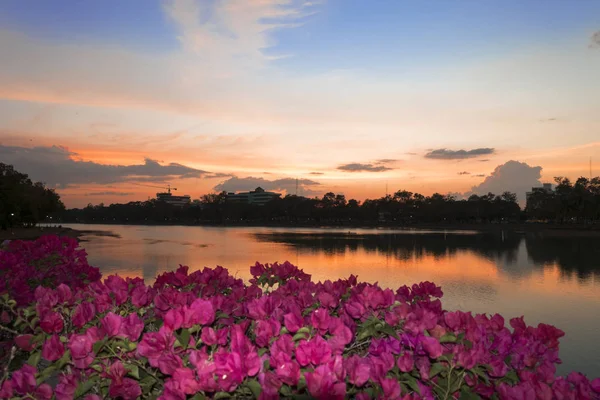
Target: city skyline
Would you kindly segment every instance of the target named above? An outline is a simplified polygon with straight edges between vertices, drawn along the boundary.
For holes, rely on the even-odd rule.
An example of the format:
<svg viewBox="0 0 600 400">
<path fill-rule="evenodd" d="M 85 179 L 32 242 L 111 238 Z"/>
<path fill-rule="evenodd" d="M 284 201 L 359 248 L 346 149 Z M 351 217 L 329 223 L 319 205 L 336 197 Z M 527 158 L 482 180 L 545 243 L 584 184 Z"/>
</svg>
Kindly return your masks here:
<svg viewBox="0 0 600 400">
<path fill-rule="evenodd" d="M 108 2 L 23 2 L 11 0 L 0 3 L 0 49 L 5 60 L 0 77 L 0 160 L 55 188 L 68 207 L 144 199 L 155 192 L 141 186 L 170 184 L 194 198 L 212 191 L 244 191 L 258 188 L 294 194 L 298 178 L 299 193 L 310 197 L 331 191 L 361 200 L 384 196 L 387 187 L 426 194 L 515 191 L 523 201 L 524 192 L 561 174 L 572 179 L 589 175 L 589 157 L 600 153 L 600 19 L 600 3 L 557 1 L 428 2 L 390 1 L 199 1 L 191 0 Z"/>
</svg>

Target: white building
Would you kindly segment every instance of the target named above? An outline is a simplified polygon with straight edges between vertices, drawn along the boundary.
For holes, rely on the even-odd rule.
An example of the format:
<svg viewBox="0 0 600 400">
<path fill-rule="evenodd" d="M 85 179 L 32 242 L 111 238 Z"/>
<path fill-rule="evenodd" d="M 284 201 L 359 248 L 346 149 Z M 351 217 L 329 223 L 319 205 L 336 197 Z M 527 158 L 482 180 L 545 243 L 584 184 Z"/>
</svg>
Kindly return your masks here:
<svg viewBox="0 0 600 400">
<path fill-rule="evenodd" d="M 157 193 L 156 197 L 158 201 L 160 201 L 176 206 L 184 206 L 190 204 L 192 198 L 188 195 L 176 196 L 169 192 L 165 192 L 161 193 Z"/>
<path fill-rule="evenodd" d="M 259 205 L 264 205 L 270 201 L 277 198 L 281 197 L 280 193 L 264 191 L 260 186 L 253 191 L 236 193 L 231 192 L 227 194 L 227 201 L 234 203 L 241 203 Z"/>
<path fill-rule="evenodd" d="M 532 191 L 528 192 L 526 192 L 526 199 L 528 200 L 532 193 L 536 190 L 542 190 L 548 193 L 552 193 L 553 191 L 552 184 L 550 183 L 543 183 L 542 187 L 532 187 Z"/>
</svg>

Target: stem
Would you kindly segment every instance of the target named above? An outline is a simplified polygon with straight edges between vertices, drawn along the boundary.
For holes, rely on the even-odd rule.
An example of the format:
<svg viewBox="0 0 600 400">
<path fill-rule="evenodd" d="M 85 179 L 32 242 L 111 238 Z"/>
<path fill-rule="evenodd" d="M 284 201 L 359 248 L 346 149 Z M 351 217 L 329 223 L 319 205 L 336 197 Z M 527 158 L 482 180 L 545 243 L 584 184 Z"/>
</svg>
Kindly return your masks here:
<svg viewBox="0 0 600 400">
<path fill-rule="evenodd" d="M 446 392 L 444 396 L 444 399 L 447 400 L 450 393 L 452 383 L 451 382 L 451 377 L 453 370 L 453 366 L 450 366 L 450 369 L 448 375 L 448 384 Z"/>
<path fill-rule="evenodd" d="M 9 328 L 5 327 L 2 325 L 0 325 L 0 329 L 8 332 L 14 335 L 19 335 L 19 332 L 13 330 Z"/>
<path fill-rule="evenodd" d="M 12 346 L 8 361 L 4 369 L 4 373 L 2 378 L 0 381 L 0 388 L 2 384 L 8 377 L 9 367 L 13 359 L 16 352 L 16 347 L 14 346 Z"/>
</svg>

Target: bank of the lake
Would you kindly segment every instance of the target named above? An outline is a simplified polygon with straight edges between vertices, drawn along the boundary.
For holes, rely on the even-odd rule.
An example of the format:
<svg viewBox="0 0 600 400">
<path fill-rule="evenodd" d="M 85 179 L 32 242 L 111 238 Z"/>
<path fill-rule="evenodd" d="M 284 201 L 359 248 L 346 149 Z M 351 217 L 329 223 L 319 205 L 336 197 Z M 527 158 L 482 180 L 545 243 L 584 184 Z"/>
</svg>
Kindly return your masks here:
<svg viewBox="0 0 600 400">
<path fill-rule="evenodd" d="M 76 229 L 60 226 L 45 226 L 21 228 L 17 228 L 4 230 L 0 230 L 0 242 L 7 240 L 34 240 L 45 235 L 51 235 L 64 236 L 74 238 L 80 241 L 85 241 L 84 236 L 88 237 L 93 236 L 116 236 L 109 231 L 104 230 L 82 229 Z"/>
</svg>

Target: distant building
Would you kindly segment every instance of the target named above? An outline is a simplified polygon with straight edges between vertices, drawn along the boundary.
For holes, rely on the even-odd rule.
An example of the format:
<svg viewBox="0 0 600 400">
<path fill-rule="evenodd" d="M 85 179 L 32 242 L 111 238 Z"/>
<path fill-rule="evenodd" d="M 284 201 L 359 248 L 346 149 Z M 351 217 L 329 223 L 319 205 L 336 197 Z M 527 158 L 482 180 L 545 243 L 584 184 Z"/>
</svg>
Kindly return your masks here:
<svg viewBox="0 0 600 400">
<path fill-rule="evenodd" d="M 231 192 L 227 194 L 227 201 L 233 203 L 239 203 L 259 205 L 264 205 L 270 201 L 277 198 L 281 197 L 281 193 L 270 192 L 266 191 L 260 187 L 257 187 L 254 191 L 246 192 L 235 193 Z"/>
<path fill-rule="evenodd" d="M 528 192 L 526 192 L 526 199 L 528 200 L 532 193 L 537 190 L 542 190 L 548 193 L 552 193 L 553 191 L 552 184 L 550 183 L 543 183 L 542 187 L 532 187 L 532 191 Z"/>
<path fill-rule="evenodd" d="M 169 192 L 156 193 L 157 200 L 162 202 L 176 206 L 183 206 L 187 205 L 191 203 L 191 199 L 189 195 L 177 196 Z"/>
</svg>

